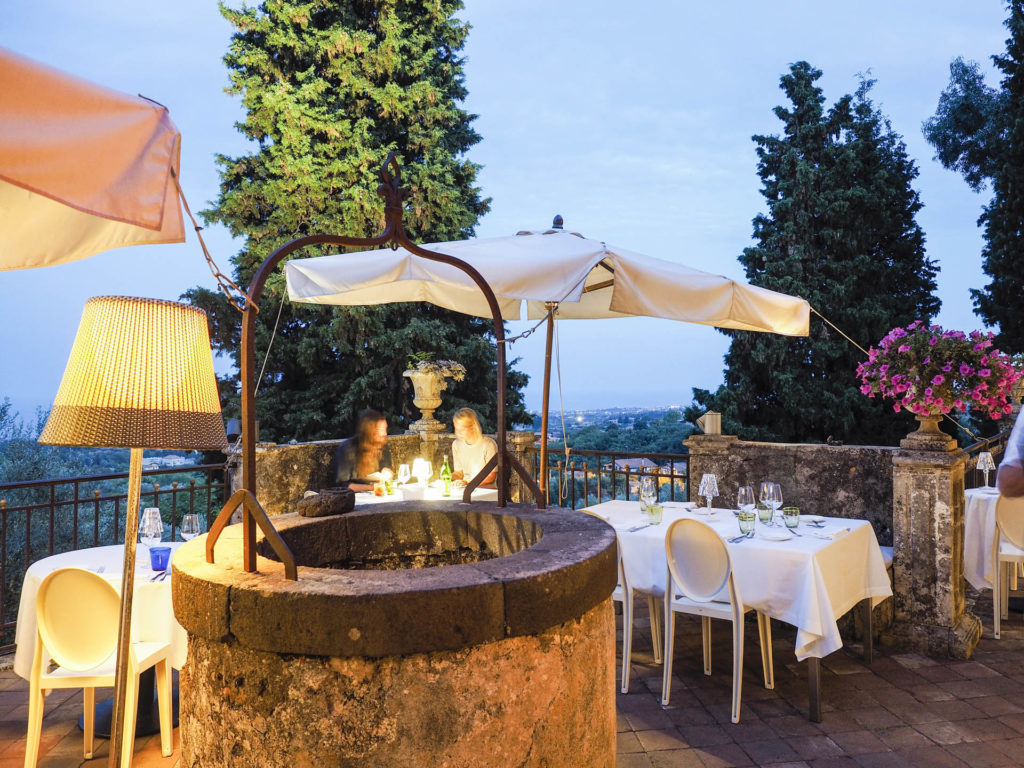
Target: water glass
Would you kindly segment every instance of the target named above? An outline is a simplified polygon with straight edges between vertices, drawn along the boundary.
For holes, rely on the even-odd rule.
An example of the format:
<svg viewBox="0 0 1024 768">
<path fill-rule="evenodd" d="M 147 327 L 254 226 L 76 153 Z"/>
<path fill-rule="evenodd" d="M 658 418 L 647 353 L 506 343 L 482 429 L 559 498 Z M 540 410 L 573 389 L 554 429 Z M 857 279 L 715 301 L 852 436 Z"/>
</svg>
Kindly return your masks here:
<svg viewBox="0 0 1024 768">
<path fill-rule="evenodd" d="M 183 540 L 188 541 L 194 538 L 202 533 L 201 521 L 199 515 L 194 513 L 184 514 L 182 521 L 180 533 Z"/>
<path fill-rule="evenodd" d="M 654 525 L 660 525 L 662 521 L 663 509 L 663 505 L 659 503 L 653 503 L 648 505 L 647 511 L 649 524 Z"/>
<path fill-rule="evenodd" d="M 792 529 L 797 528 L 799 524 L 800 510 L 798 507 L 792 506 L 787 506 L 782 509 L 784 523 L 787 528 Z"/>
<path fill-rule="evenodd" d="M 753 511 L 741 509 L 738 515 L 738 523 L 741 534 L 749 534 L 754 530 L 756 517 Z"/>
<path fill-rule="evenodd" d="M 641 478 L 640 487 L 641 511 L 648 511 L 651 505 L 658 501 L 658 489 L 655 477 L 646 475 Z"/>
<path fill-rule="evenodd" d="M 410 465 L 402 463 L 399 467 L 397 475 L 397 481 L 399 485 L 404 485 L 410 481 L 411 475 Z"/>
<path fill-rule="evenodd" d="M 771 524 L 774 512 L 773 508 L 768 504 L 763 501 L 758 501 L 756 505 L 757 518 L 764 524 Z"/>
</svg>

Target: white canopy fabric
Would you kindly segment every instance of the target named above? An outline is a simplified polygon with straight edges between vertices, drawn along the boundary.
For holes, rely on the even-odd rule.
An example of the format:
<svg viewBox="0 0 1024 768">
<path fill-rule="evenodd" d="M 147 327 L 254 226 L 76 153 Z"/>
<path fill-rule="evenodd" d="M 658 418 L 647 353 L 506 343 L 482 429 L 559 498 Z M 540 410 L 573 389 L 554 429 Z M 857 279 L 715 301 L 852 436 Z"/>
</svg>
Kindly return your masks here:
<svg viewBox="0 0 1024 768">
<path fill-rule="evenodd" d="M 658 317 L 731 329 L 769 332 L 792 336 L 808 335 L 810 309 L 807 301 L 609 245 L 561 229 L 542 232 L 522 232 L 514 236 L 428 244 L 425 248 L 462 259 L 480 272 L 496 294 L 504 320 L 519 320 L 525 301 L 530 319 L 546 315 L 545 302 L 558 302 L 558 319 L 588 319 L 637 316 Z M 291 301 L 352 306 L 408 301 L 423 301 L 468 314 L 490 318 L 489 308 L 479 288 L 464 272 L 454 267 L 417 256 L 400 248 L 290 260 L 286 265 L 288 293 Z"/>
<path fill-rule="evenodd" d="M 147 100 L 97 86 L 0 48 L 0 271 L 62 264 L 121 246 L 184 241 L 185 237 L 177 190 L 170 173 L 179 169 L 180 135 L 163 106 Z"/>
</svg>

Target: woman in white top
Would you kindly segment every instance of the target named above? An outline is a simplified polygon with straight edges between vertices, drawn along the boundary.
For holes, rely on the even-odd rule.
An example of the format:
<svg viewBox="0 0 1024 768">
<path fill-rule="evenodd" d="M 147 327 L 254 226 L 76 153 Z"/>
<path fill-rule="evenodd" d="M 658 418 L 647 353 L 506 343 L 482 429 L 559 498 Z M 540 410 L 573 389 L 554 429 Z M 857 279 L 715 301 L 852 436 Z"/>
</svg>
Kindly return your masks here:
<svg viewBox="0 0 1024 768">
<path fill-rule="evenodd" d="M 1020 411 L 1008 441 L 1003 458 L 1000 463 L 997 478 L 997 485 L 1001 493 L 1006 496 L 1024 496 L 1024 411 Z"/>
<path fill-rule="evenodd" d="M 475 411 L 469 408 L 462 408 L 453 415 L 453 425 L 456 438 L 452 445 L 453 463 L 453 480 L 466 481 L 473 479 L 491 458 L 496 455 L 497 447 L 494 440 L 482 434 L 478 417 Z M 480 486 L 493 487 L 497 471 L 496 467 L 483 480 Z"/>
</svg>

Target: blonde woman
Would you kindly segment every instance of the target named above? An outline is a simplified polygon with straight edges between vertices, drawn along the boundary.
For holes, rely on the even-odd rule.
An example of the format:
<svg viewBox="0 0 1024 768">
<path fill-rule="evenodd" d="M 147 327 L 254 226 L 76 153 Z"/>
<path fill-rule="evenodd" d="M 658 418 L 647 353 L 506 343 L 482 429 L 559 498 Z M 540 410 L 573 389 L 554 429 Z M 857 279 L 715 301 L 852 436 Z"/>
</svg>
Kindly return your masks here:
<svg viewBox="0 0 1024 768">
<path fill-rule="evenodd" d="M 356 435 L 340 443 L 335 452 L 331 473 L 335 486 L 347 487 L 354 491 L 372 490 L 375 480 L 391 479 L 392 475 L 390 453 L 387 444 L 387 422 L 382 414 L 374 410 L 368 410 L 360 414 L 357 424 Z"/>
<path fill-rule="evenodd" d="M 453 465 L 453 480 L 462 481 L 462 484 L 474 478 L 491 458 L 496 455 L 497 447 L 494 440 L 482 434 L 478 416 L 474 410 L 469 408 L 462 408 L 453 415 L 453 425 L 456 438 L 452 445 Z M 497 472 L 496 467 L 483 480 L 480 486 L 493 487 Z"/>
</svg>

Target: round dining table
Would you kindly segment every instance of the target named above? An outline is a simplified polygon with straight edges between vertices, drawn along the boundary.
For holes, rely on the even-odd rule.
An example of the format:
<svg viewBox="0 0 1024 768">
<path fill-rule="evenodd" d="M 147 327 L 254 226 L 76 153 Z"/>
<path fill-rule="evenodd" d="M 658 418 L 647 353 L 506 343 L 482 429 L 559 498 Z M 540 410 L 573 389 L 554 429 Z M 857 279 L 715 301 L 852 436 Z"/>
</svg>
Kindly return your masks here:
<svg viewBox="0 0 1024 768">
<path fill-rule="evenodd" d="M 36 614 L 36 597 L 40 584 L 47 575 L 60 568 L 75 567 L 90 570 L 104 577 L 120 592 L 123 568 L 124 545 L 114 545 L 65 552 L 40 559 L 28 567 L 23 583 L 16 627 L 16 648 L 13 666 L 14 672 L 26 680 L 30 678 L 37 629 Z M 132 612 L 132 637 L 137 640 L 169 642 L 171 646 L 170 659 L 173 669 L 181 669 L 187 657 L 187 633 L 174 617 L 172 604 L 170 563 L 164 576 L 152 569 L 147 546 L 138 545 L 136 555 L 134 593 Z M 150 668 L 140 678 L 139 707 L 136 734 L 140 736 L 158 732 L 159 726 L 153 695 L 148 695 L 147 690 L 152 690 L 155 678 Z M 109 701 L 97 703 L 96 735 L 109 736 Z M 160 542 L 172 549 L 171 558 L 182 542 Z"/>
</svg>

